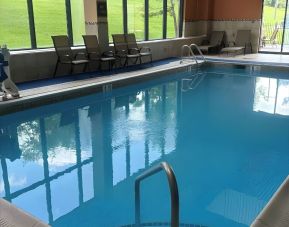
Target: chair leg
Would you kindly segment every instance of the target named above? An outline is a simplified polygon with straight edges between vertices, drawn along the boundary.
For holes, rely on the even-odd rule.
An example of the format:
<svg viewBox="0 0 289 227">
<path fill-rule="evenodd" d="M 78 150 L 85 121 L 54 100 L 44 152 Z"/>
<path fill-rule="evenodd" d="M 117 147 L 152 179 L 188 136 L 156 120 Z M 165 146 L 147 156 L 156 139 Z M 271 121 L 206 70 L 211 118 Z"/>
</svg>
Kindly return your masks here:
<svg viewBox="0 0 289 227">
<path fill-rule="evenodd" d="M 142 57 L 141 56 L 139 57 L 140 63 L 141 65 L 142 63 Z"/>
<path fill-rule="evenodd" d="M 88 63 L 85 63 L 83 71 L 84 72 L 88 71 L 87 70 Z"/>
<path fill-rule="evenodd" d="M 71 68 L 70 66 L 70 74 L 73 74 L 74 70 L 74 65 L 72 64 L 70 64 Z"/>
<path fill-rule="evenodd" d="M 102 61 L 99 61 L 99 63 L 98 70 L 101 71 L 102 71 Z"/>
<path fill-rule="evenodd" d="M 54 78 L 55 78 L 57 71 L 59 63 L 59 60 L 57 60 L 57 61 L 54 72 L 53 77 Z"/>
<path fill-rule="evenodd" d="M 134 65 L 138 63 L 137 62 L 140 57 L 136 57 L 136 59 L 134 63 Z"/>
</svg>

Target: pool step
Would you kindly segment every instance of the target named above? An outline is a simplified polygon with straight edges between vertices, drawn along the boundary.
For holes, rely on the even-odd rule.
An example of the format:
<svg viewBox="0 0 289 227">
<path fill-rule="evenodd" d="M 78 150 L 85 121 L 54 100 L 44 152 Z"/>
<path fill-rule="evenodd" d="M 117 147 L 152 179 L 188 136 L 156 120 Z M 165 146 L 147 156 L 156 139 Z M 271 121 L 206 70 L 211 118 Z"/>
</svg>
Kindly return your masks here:
<svg viewBox="0 0 289 227">
<path fill-rule="evenodd" d="M 124 225 L 120 227 L 141 227 L 152 226 L 156 227 L 171 226 L 171 223 L 167 222 L 150 222 L 148 223 L 143 223 L 139 225 L 134 224 Z M 208 227 L 208 226 L 197 224 L 190 224 L 180 223 L 179 226 L 182 227 Z"/>
</svg>

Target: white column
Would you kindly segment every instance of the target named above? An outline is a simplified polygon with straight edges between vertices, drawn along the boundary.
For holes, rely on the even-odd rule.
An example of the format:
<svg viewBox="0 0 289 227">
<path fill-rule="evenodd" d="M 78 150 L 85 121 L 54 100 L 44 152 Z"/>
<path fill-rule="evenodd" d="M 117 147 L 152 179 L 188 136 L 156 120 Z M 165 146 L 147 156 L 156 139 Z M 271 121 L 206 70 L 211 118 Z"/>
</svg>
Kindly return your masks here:
<svg viewBox="0 0 289 227">
<path fill-rule="evenodd" d="M 86 34 L 91 35 L 97 35 L 102 50 L 106 50 L 107 49 L 109 44 L 108 33 L 107 11 L 107 5 L 106 0 L 84 0 L 84 9 Z"/>
</svg>

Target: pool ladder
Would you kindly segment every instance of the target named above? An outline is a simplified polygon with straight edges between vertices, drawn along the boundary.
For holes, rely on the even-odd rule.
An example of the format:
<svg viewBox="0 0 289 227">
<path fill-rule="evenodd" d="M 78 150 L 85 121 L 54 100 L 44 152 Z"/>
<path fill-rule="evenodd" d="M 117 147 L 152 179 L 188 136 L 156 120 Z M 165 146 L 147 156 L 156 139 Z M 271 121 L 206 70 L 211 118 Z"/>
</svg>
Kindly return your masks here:
<svg viewBox="0 0 289 227">
<path fill-rule="evenodd" d="M 189 45 L 183 45 L 181 51 L 181 59 L 180 63 L 189 62 L 195 61 L 197 65 L 206 61 L 206 60 L 202 52 L 199 47 L 195 44 L 191 44 Z M 203 61 L 201 62 L 199 62 L 196 56 L 193 51 L 193 47 L 194 48 L 197 50 L 201 57 Z M 185 57 L 185 53 L 188 53 L 187 57 L 186 55 Z"/>
<path fill-rule="evenodd" d="M 171 204 L 171 222 L 169 223 L 163 223 L 169 225 L 172 227 L 179 227 L 179 196 L 177 183 L 175 175 L 171 167 L 168 163 L 164 162 L 161 162 L 161 163 L 147 170 L 135 179 L 135 185 L 135 227 L 146 226 L 145 224 L 141 223 L 140 212 L 140 185 L 141 181 L 161 171 L 165 171 L 168 181 L 170 190 Z M 150 223 L 150 226 L 153 226 L 153 223 Z"/>
</svg>

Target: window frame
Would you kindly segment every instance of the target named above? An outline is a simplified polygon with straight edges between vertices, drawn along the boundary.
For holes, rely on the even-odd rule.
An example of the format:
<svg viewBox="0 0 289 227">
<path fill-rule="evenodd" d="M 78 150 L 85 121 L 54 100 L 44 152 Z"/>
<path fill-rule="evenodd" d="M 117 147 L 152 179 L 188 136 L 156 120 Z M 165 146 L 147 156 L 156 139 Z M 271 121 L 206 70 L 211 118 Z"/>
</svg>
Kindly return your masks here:
<svg viewBox="0 0 289 227">
<path fill-rule="evenodd" d="M 163 24 L 162 39 L 150 39 L 149 36 L 149 1 L 151 0 L 144 0 L 144 35 L 143 39 L 144 41 L 157 40 L 168 39 L 167 37 L 167 16 L 168 12 L 167 10 L 168 0 L 163 0 Z M 175 38 L 179 38 L 183 36 L 183 27 L 184 7 L 184 0 L 179 0 L 179 27 L 178 34 Z M 122 15 L 123 13 L 123 33 L 126 34 L 128 33 L 128 14 L 127 7 L 128 9 L 127 0 L 122 0 L 123 10 Z M 169 39 L 173 39 L 174 38 L 169 38 Z"/>
<path fill-rule="evenodd" d="M 162 39 L 150 39 L 149 36 L 149 0 L 144 0 L 144 34 L 143 41 L 156 40 L 168 39 L 167 36 L 167 8 L 168 0 L 163 0 L 163 24 Z M 31 44 L 30 48 L 18 48 L 13 50 L 36 49 L 45 49 L 45 47 L 38 48 L 37 43 L 37 36 L 35 26 L 35 19 L 33 5 L 33 0 L 27 0 L 27 5 L 29 25 L 30 39 Z M 66 17 L 67 29 L 67 34 L 69 38 L 69 42 L 70 42 L 72 46 L 83 46 L 81 45 L 74 45 L 73 34 L 72 13 L 71 4 L 70 0 L 65 0 Z M 179 30 L 177 38 L 182 37 L 183 35 L 183 30 L 184 4 L 184 0 L 179 0 Z M 123 30 L 124 34 L 128 34 L 128 17 L 127 4 L 127 0 L 122 0 L 123 6 L 122 12 L 123 16 Z M 48 47 L 46 48 L 50 48 L 53 46 Z"/>
</svg>

